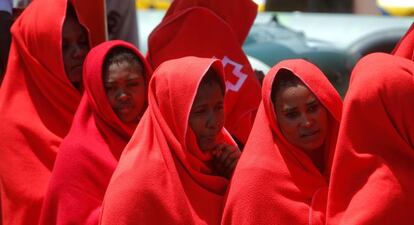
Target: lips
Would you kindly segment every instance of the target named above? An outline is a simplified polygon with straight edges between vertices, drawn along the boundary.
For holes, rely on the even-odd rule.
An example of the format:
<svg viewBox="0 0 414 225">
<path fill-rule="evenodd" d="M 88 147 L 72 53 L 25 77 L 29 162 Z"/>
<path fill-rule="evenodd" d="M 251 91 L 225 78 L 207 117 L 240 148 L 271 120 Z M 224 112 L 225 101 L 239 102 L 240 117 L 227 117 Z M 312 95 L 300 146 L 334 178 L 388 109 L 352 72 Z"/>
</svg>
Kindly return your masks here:
<svg viewBox="0 0 414 225">
<path fill-rule="evenodd" d="M 80 82 L 82 79 L 82 69 L 83 69 L 82 65 L 76 65 L 78 66 L 73 66 L 70 71 L 71 76 L 72 76 L 73 81 L 75 81 Z"/>
<path fill-rule="evenodd" d="M 210 142 L 214 142 L 216 141 L 216 137 L 217 135 L 215 134 L 213 135 L 204 135 L 200 137 L 205 141 Z"/>
<path fill-rule="evenodd" d="M 73 70 L 77 69 L 82 68 L 83 65 L 82 64 L 78 64 L 74 66 L 73 65 L 71 69 Z"/>
<path fill-rule="evenodd" d="M 215 140 L 215 136 L 203 136 L 202 138 L 206 140 L 216 141 Z"/>
<path fill-rule="evenodd" d="M 123 105 L 122 105 L 118 107 L 117 106 L 117 111 L 123 114 L 129 113 L 131 110 L 132 112 L 133 106 L 132 104 L 125 104 Z"/>
<path fill-rule="evenodd" d="M 300 135 L 301 138 L 311 138 L 317 135 L 320 131 L 321 130 L 316 130 L 314 131 L 306 132 Z"/>
<path fill-rule="evenodd" d="M 216 140 L 216 135 L 208 135 L 204 136 L 200 136 L 200 142 L 199 142 L 201 149 L 203 149 L 205 151 L 210 151 L 215 149 L 217 145 Z"/>
</svg>

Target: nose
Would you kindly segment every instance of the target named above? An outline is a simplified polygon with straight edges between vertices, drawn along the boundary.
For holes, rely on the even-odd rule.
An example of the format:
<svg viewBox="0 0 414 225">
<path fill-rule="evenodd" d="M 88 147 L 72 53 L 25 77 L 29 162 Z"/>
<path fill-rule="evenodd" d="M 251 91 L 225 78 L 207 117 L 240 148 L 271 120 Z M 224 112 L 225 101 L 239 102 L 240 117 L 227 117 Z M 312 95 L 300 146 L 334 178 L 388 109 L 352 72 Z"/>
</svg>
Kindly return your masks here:
<svg viewBox="0 0 414 225">
<path fill-rule="evenodd" d="M 302 116 L 302 118 L 301 125 L 305 128 L 309 128 L 313 126 L 314 124 L 314 119 L 310 116 L 305 114 L 305 115 Z"/>
<path fill-rule="evenodd" d="M 116 96 L 117 101 L 124 102 L 129 100 L 130 98 L 130 94 L 125 89 L 121 88 L 120 88 Z"/>
<path fill-rule="evenodd" d="M 76 44 L 73 47 L 73 52 L 72 57 L 77 59 L 81 59 L 84 58 L 87 52 L 87 50 L 81 46 L 80 46 Z"/>
<path fill-rule="evenodd" d="M 206 126 L 207 128 L 212 129 L 217 129 L 219 126 L 219 117 L 217 114 L 212 111 L 210 111 L 207 115 Z"/>
</svg>

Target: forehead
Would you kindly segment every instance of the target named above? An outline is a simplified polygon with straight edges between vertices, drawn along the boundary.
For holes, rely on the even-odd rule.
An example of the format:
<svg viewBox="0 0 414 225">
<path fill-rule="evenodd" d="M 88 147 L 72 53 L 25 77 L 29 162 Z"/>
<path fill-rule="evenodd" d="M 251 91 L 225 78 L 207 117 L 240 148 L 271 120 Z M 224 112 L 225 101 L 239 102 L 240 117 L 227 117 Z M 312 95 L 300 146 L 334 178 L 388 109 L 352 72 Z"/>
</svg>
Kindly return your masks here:
<svg viewBox="0 0 414 225">
<path fill-rule="evenodd" d="M 143 68 L 141 64 L 137 63 L 131 63 L 127 61 L 121 61 L 123 62 L 118 62 L 110 64 L 108 70 L 109 71 L 105 71 L 104 76 L 104 81 L 111 81 L 120 79 L 125 78 L 131 79 L 136 78 L 141 78 L 145 79 L 145 73 Z"/>
<path fill-rule="evenodd" d="M 288 106 L 295 107 L 312 102 L 313 101 L 317 100 L 316 96 L 304 85 L 303 84 L 299 84 L 295 86 L 289 86 L 281 88 L 276 94 L 275 98 L 276 104 L 276 105 L 283 106 Z"/>
<path fill-rule="evenodd" d="M 196 96 L 194 102 L 194 104 L 200 104 L 208 102 L 221 101 L 222 101 L 224 97 L 221 86 L 218 82 L 214 81 L 210 81 L 212 82 L 204 83 L 204 82 L 199 85 Z"/>
<path fill-rule="evenodd" d="M 127 71 L 140 73 L 144 70 L 143 67 L 140 62 L 136 62 L 136 61 L 131 62 L 127 60 L 123 60 L 121 61 L 117 61 L 110 64 L 108 68 L 109 72 L 120 71 Z"/>
<path fill-rule="evenodd" d="M 79 22 L 76 17 L 70 16 L 69 16 L 65 19 L 62 30 L 63 37 L 66 37 L 75 34 L 81 34 L 86 33 L 86 31 Z"/>
</svg>

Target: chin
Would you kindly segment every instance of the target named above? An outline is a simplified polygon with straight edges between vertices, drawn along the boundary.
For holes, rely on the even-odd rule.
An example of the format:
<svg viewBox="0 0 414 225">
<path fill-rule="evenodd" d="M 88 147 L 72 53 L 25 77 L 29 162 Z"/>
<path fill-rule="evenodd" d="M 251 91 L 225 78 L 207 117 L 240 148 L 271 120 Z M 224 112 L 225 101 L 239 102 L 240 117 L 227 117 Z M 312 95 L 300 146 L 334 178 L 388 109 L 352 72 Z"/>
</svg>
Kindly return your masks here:
<svg viewBox="0 0 414 225">
<path fill-rule="evenodd" d="M 126 119 L 122 120 L 123 123 L 128 124 L 134 124 L 138 122 L 135 118 L 133 119 Z"/>
<path fill-rule="evenodd" d="M 302 145 L 302 148 L 308 151 L 313 151 L 318 150 L 322 148 L 324 144 L 323 140 L 322 142 L 309 143 L 304 145 Z"/>
<path fill-rule="evenodd" d="M 68 75 L 71 81 L 74 82 L 81 82 L 82 80 L 82 70 L 74 70 L 68 73 L 70 74 Z"/>
<path fill-rule="evenodd" d="M 203 146 L 199 146 L 202 151 L 204 152 L 208 152 L 214 150 L 215 146 L 211 145 L 201 145 Z"/>
</svg>

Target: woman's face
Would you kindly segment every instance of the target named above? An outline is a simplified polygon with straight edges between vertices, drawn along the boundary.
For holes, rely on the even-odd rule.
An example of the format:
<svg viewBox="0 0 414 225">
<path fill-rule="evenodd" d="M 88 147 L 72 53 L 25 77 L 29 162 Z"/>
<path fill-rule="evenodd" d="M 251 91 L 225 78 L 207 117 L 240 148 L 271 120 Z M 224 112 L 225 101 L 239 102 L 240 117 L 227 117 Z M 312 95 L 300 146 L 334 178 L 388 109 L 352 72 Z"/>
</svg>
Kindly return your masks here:
<svg viewBox="0 0 414 225">
<path fill-rule="evenodd" d="M 62 36 L 62 48 L 64 67 L 66 73 L 69 79 L 78 90 L 82 90 L 82 73 L 83 63 L 86 56 L 89 50 L 89 46 L 88 37 L 86 30 L 82 27 L 77 18 L 72 16 L 68 16 L 65 20 L 63 25 Z"/>
<path fill-rule="evenodd" d="M 283 87 L 273 96 L 274 102 L 274 109 L 276 113 L 279 128 L 286 139 L 295 146 L 308 152 L 316 150 L 322 147 L 326 138 L 328 130 L 328 112 L 310 90 L 304 84 L 299 84 L 293 86 Z"/>
<path fill-rule="evenodd" d="M 199 87 L 194 101 L 192 107 L 189 118 L 189 124 L 196 136 L 198 145 L 202 151 L 209 151 L 214 149 L 217 146 L 216 139 L 220 131 L 224 125 L 224 98 L 223 93 L 221 87 L 219 83 L 215 81 L 212 81 L 208 83 L 201 83 Z"/>
<path fill-rule="evenodd" d="M 126 61 L 122 61 L 124 62 L 111 64 L 109 67 L 109 71 L 103 80 L 106 93 L 113 110 L 123 123 L 138 123 L 147 106 L 147 90 L 144 70 L 142 66 L 136 64 L 132 65 Z"/>
</svg>

